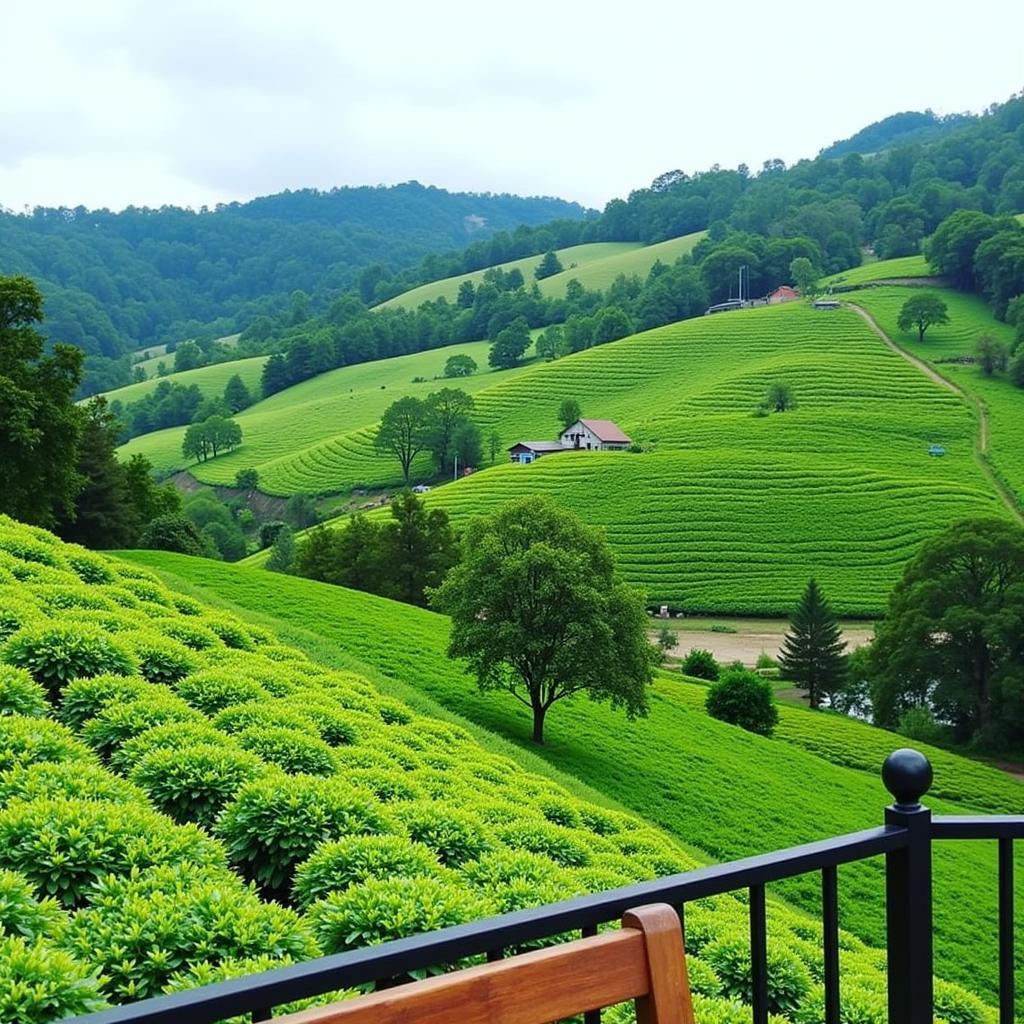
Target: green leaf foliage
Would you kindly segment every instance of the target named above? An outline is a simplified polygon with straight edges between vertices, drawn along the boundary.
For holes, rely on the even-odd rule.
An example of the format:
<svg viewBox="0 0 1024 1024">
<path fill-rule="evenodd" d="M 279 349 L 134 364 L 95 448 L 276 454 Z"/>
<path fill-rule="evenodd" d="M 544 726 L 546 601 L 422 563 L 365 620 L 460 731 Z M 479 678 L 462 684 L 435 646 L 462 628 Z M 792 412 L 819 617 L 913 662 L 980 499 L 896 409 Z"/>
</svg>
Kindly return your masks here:
<svg viewBox="0 0 1024 1024">
<path fill-rule="evenodd" d="M 713 717 L 761 735 L 770 736 L 778 720 L 778 713 L 770 681 L 746 670 L 736 669 L 727 671 L 709 687 L 706 699 L 707 712 Z"/>
</svg>

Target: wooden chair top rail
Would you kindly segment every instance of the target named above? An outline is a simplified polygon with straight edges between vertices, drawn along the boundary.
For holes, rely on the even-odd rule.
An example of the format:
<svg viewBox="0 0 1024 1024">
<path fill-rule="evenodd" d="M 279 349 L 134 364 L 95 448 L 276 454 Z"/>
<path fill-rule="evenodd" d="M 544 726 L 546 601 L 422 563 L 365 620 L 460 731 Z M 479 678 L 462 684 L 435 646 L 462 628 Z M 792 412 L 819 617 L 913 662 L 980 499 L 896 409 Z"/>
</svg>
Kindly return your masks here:
<svg viewBox="0 0 1024 1024">
<path fill-rule="evenodd" d="M 638 1024 L 694 1024 L 680 923 L 677 913 L 667 904 L 653 904 L 625 912 L 619 931 L 582 939 L 385 990 L 275 1019 L 278 1024 L 454 1024 L 544 1024 L 635 998 Z"/>
</svg>

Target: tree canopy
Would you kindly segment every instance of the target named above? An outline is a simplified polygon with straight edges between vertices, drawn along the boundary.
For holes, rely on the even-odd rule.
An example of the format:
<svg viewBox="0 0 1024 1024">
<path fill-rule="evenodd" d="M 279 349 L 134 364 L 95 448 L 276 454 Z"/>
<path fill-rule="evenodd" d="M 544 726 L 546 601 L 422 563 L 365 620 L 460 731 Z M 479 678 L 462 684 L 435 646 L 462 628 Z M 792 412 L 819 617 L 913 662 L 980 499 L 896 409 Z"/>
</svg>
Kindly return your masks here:
<svg viewBox="0 0 1024 1024">
<path fill-rule="evenodd" d="M 945 303 L 936 293 L 920 293 L 912 296 L 905 301 L 898 315 L 897 325 L 902 331 L 918 330 L 918 341 L 923 341 L 927 329 L 932 326 L 949 323 L 948 309 Z"/>
<path fill-rule="evenodd" d="M 877 724 L 893 728 L 908 708 L 926 706 L 940 720 L 951 724 L 960 738 L 1010 746 L 1024 742 L 1024 572 L 1024 530 L 1014 522 L 996 517 L 959 521 L 924 545 L 906 567 L 891 595 L 885 617 L 878 626 L 871 650 L 873 715 Z"/>
<path fill-rule="evenodd" d="M 612 555 L 600 531 L 585 526 L 577 517 L 539 496 L 509 502 L 491 515 L 474 519 L 466 530 L 462 559 L 431 597 L 431 604 L 453 618 L 449 655 L 467 659 L 482 690 L 505 690 L 532 711 L 534 741 L 542 744 L 545 716 L 553 704 L 580 692 L 624 708 L 628 716 L 647 713 L 647 687 L 657 655 L 646 639 L 647 620 L 642 593 L 619 579 Z"/>
<path fill-rule="evenodd" d="M 793 614 L 780 652 L 779 665 L 784 677 L 806 691 L 810 708 L 818 708 L 822 697 L 831 697 L 842 688 L 846 670 L 844 653 L 845 647 L 838 621 L 829 606 L 816 580 L 812 578 L 807 585 L 801 600 Z"/>
</svg>

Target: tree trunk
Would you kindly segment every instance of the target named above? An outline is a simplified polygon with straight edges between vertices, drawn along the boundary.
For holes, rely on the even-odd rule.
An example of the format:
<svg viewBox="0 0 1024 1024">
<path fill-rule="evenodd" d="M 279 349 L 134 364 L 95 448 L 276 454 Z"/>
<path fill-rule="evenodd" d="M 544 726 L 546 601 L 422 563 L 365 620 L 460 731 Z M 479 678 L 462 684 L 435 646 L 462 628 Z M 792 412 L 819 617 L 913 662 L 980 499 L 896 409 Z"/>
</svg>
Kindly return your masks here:
<svg viewBox="0 0 1024 1024">
<path fill-rule="evenodd" d="M 544 743 L 543 735 L 544 721 L 547 708 L 541 705 L 533 705 L 533 741 L 540 745 Z"/>
</svg>

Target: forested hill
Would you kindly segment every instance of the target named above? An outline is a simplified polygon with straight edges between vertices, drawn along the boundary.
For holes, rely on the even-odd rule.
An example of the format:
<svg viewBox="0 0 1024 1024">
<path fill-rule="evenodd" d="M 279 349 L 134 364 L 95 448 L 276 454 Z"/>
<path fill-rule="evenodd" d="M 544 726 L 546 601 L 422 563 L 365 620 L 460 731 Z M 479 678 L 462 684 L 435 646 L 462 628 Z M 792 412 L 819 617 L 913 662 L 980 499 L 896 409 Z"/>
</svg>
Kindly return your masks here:
<svg viewBox="0 0 1024 1024">
<path fill-rule="evenodd" d="M 104 210 L 38 208 L 24 215 L 0 209 L 0 274 L 25 274 L 37 280 L 46 298 L 46 333 L 53 338 L 75 344 L 93 356 L 116 357 L 135 347 L 191 335 L 220 321 L 221 333 L 229 333 L 239 318 L 243 321 L 287 306 L 292 292 L 300 289 L 311 296 L 334 295 L 353 286 L 362 267 L 381 259 L 396 267 L 411 264 L 431 251 L 446 251 L 518 226 L 585 217 L 582 206 L 559 199 L 451 192 L 411 182 L 392 187 L 339 188 L 324 192 L 307 189 L 197 211 L 179 208 Z"/>
<path fill-rule="evenodd" d="M 820 158 L 840 158 L 850 153 L 873 154 L 898 146 L 931 142 L 977 119 L 971 114 L 952 114 L 938 117 L 931 109 L 923 112 L 910 111 L 894 114 L 871 124 L 846 139 L 837 141 L 820 152 Z"/>
</svg>

